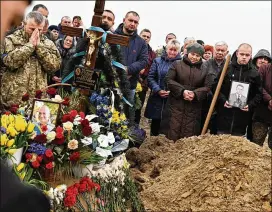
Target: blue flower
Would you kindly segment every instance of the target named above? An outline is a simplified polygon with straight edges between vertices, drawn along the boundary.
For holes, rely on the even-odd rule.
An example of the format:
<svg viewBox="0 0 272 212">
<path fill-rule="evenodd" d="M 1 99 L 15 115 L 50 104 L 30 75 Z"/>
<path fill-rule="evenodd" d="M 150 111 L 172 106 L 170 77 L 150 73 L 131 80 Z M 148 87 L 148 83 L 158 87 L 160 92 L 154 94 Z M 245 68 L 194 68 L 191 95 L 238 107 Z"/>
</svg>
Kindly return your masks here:
<svg viewBox="0 0 272 212">
<path fill-rule="evenodd" d="M 89 96 L 89 99 L 91 103 L 95 103 L 96 99 L 97 99 L 98 95 L 95 91 L 91 96 L 90 98 Z"/>
<path fill-rule="evenodd" d="M 105 105 L 103 107 L 103 112 L 106 113 L 108 112 L 108 107 L 109 106 Z"/>
<path fill-rule="evenodd" d="M 30 144 L 30 145 L 27 151 L 31 153 L 34 153 L 38 155 L 44 155 L 46 150 L 46 147 L 40 144 L 34 143 Z"/>
<path fill-rule="evenodd" d="M 106 105 L 109 105 L 109 97 L 105 96 L 102 100 L 102 103 Z"/>
<path fill-rule="evenodd" d="M 6 128 L 5 128 L 1 126 L 1 127 L 0 131 L 4 134 L 6 134 Z"/>
<path fill-rule="evenodd" d="M 102 96 L 98 96 L 96 99 L 96 103 L 98 104 L 102 103 L 103 97 Z"/>
</svg>

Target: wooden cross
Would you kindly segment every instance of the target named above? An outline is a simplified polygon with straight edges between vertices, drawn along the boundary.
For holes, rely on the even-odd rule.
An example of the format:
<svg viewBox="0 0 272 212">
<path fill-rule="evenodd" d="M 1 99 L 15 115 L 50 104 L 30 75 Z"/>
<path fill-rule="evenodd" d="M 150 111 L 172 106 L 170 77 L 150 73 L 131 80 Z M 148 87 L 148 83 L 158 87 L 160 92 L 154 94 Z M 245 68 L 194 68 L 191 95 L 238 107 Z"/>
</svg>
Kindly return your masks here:
<svg viewBox="0 0 272 212">
<path fill-rule="evenodd" d="M 89 41 L 87 51 L 85 64 L 83 65 L 89 69 L 93 70 L 95 67 L 96 57 L 98 50 L 98 42 L 103 34 L 102 32 L 93 31 L 91 30 L 87 30 L 86 36 L 88 37 Z M 94 14 L 92 20 L 92 26 L 94 26 L 99 27 L 101 23 L 102 19 L 102 15 L 104 11 L 105 1 L 106 0 L 96 0 L 95 3 Z M 107 34 L 106 43 L 112 44 L 116 44 L 124 46 L 128 46 L 129 42 L 129 37 L 125 36 L 118 35 L 112 34 L 108 33 L 110 34 Z M 83 29 L 81 28 L 77 28 L 65 26 L 62 26 L 62 33 L 71 36 L 81 37 L 82 35 Z"/>
</svg>

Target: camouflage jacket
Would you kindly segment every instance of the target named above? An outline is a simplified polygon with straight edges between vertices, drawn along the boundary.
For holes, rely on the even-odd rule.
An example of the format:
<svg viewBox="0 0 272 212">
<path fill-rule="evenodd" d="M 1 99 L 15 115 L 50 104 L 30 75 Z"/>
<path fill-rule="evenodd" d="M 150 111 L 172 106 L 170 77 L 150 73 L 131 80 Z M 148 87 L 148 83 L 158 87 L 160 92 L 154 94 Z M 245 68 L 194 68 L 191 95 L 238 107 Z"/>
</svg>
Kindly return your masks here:
<svg viewBox="0 0 272 212">
<path fill-rule="evenodd" d="M 36 90 L 42 89 L 47 86 L 47 73 L 51 73 L 56 71 L 60 69 L 61 61 L 61 57 L 54 43 L 43 35 L 42 36 L 39 45 L 35 48 L 29 41 L 23 29 L 21 29 L 6 37 L 4 41 L 3 48 L 1 56 L 3 66 L 1 67 L 3 74 L 1 84 L 1 99 L 2 103 L 9 104 L 20 103 L 22 95 L 28 93 L 32 99 L 33 98 Z"/>
<path fill-rule="evenodd" d="M 156 57 L 161 57 L 166 51 L 166 47 L 164 46 L 161 48 L 160 48 L 155 51 L 156 55 Z"/>
</svg>

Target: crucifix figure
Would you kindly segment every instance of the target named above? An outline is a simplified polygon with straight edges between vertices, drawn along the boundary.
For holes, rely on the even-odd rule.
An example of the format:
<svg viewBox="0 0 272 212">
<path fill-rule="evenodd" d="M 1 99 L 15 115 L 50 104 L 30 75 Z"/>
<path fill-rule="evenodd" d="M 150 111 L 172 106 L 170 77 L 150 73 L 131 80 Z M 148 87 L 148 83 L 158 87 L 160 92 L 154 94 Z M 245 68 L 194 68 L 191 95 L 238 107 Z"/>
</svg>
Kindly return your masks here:
<svg viewBox="0 0 272 212">
<path fill-rule="evenodd" d="M 91 30 L 87 30 L 86 36 L 89 40 L 89 44 L 88 45 L 86 58 L 85 65 L 86 68 L 93 70 L 95 66 L 96 59 L 98 48 L 98 42 L 102 37 L 103 33 L 101 32 Z M 102 16 L 104 9 L 105 4 L 105 0 L 96 0 L 95 3 L 94 14 L 92 20 L 92 26 L 97 27 L 99 26 L 102 20 Z M 106 43 L 127 46 L 129 42 L 129 38 L 130 37 L 111 34 L 107 34 L 106 41 Z M 62 27 L 62 32 L 67 35 L 79 37 L 83 36 L 82 35 L 83 29 L 79 28 L 76 28 L 65 26 Z"/>
</svg>

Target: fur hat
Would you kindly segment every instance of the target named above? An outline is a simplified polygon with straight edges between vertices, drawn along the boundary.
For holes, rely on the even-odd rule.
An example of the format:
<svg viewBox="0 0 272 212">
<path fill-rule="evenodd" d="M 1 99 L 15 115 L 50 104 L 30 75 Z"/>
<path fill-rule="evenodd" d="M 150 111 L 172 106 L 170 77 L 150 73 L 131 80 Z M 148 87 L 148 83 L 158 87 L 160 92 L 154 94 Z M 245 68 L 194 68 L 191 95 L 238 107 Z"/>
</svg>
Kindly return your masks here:
<svg viewBox="0 0 272 212">
<path fill-rule="evenodd" d="M 206 45 L 205 44 L 203 40 L 196 40 L 196 42 L 202 45 Z"/>
<path fill-rule="evenodd" d="M 211 51 L 213 54 L 214 49 L 213 46 L 207 45 L 204 46 L 205 53 L 207 51 Z"/>
<path fill-rule="evenodd" d="M 58 26 L 54 25 L 51 25 L 47 28 L 51 31 L 54 30 L 59 31 L 59 30 Z"/>
<path fill-rule="evenodd" d="M 194 43 L 190 45 L 187 47 L 187 52 L 188 54 L 192 52 L 196 53 L 200 55 L 202 57 L 205 51 L 203 46 L 198 43 Z"/>
</svg>

